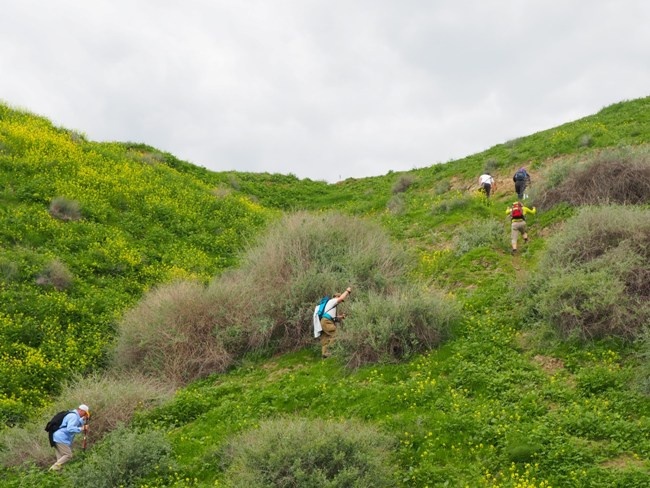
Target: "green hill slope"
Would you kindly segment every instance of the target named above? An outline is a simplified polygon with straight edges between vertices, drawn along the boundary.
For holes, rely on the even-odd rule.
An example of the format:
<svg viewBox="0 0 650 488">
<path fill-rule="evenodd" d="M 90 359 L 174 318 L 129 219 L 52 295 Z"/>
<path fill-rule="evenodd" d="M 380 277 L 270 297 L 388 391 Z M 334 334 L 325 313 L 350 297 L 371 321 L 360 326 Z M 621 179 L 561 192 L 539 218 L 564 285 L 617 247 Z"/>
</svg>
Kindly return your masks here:
<svg viewBox="0 0 650 488">
<path fill-rule="evenodd" d="M 3 210 L 1 311 L 3 359 L 1 411 L 6 422 L 27 420 L 30 407 L 44 405 L 70 371 L 102 369 L 120 317 L 153 285 L 190 277 L 203 281 L 236 264 L 246 241 L 282 212 L 290 210 L 335 210 L 379 224 L 395 241 L 405 246 L 413 261 L 408 280 L 420 289 L 440 288 L 462 306 L 462 320 L 442 347 L 421 355 L 350 370 L 339 357 L 322 361 L 317 345 L 271 358 L 263 352 L 245 356 L 232 371 L 197 380 L 159 408 L 139 410 L 130 429 L 105 437 L 55 479 L 38 469 L 8 468 L 1 474 L 3 486 L 113 486 L 110 482 L 136 486 L 281 486 L 270 478 L 275 469 L 298 476 L 298 486 L 349 486 L 363 478 L 367 457 L 380 457 L 391 474 L 382 474 L 384 486 L 546 487 L 550 486 L 641 487 L 650 484 L 650 405 L 644 356 L 648 351 L 642 328 L 633 324 L 645 315 L 626 315 L 633 330 L 629 335 L 616 330 L 590 338 L 592 322 L 613 323 L 606 311 L 619 310 L 620 296 L 605 293 L 625 286 L 634 311 L 642 311 L 647 289 L 631 276 L 648 276 L 647 226 L 628 223 L 648 220 L 648 193 L 643 203 L 581 212 L 570 202 L 559 200 L 530 220 L 530 242 L 517 257 L 510 256 L 505 208 L 513 201 L 512 172 L 524 164 L 532 174 L 531 200 L 543 202 L 551 189 L 586 180 L 581 168 L 633 166 L 645 178 L 650 138 L 650 97 L 609 106 L 590 117 L 500 145 L 464 159 L 398 174 L 326 184 L 287 176 L 208 172 L 141 145 L 93 143 L 31 115 L 0 107 L 0 154 Z M 474 192 L 478 175 L 487 168 L 498 180 L 497 190 L 490 202 Z M 604 226 L 605 244 L 598 247 L 592 230 L 601 221 L 622 221 L 621 229 Z M 146 468 L 130 481 L 128 463 Z M 51 203 L 63 197 L 67 221 Z M 591 247 L 570 240 L 576 228 Z M 266 485 L 253 476 L 255 472 L 268 473 Z M 567 244 L 583 250 L 567 258 Z M 363 292 L 353 300 L 367 300 Z"/>
<path fill-rule="evenodd" d="M 240 195 L 221 196 L 205 183 L 174 168 L 177 162 L 172 156 L 138 145 L 87 142 L 83 136 L 53 127 L 47 120 L 0 106 L 0 325 L 0 347 L 1 355 L 0 418 L 4 423 L 20 420 L 31 407 L 44 405 L 68 375 L 97 369 L 105 362 L 106 349 L 113 339 L 115 320 L 152 285 L 176 279 L 193 277 L 205 280 L 236 262 L 237 255 L 245 242 L 272 214 Z"/>
</svg>

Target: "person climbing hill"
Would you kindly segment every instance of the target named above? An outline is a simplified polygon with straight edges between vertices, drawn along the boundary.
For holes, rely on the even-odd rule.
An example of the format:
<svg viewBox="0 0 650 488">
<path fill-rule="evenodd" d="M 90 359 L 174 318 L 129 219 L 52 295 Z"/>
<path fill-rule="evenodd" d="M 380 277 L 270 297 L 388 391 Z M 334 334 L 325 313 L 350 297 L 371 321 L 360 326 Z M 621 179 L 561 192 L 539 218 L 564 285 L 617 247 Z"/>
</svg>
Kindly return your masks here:
<svg viewBox="0 0 650 488">
<path fill-rule="evenodd" d="M 521 234 L 525 243 L 528 243 L 527 227 L 525 217 L 528 214 L 536 214 L 536 207 L 531 208 L 526 207 L 519 201 L 515 201 L 511 206 L 507 208 L 506 213 L 511 219 L 511 235 L 512 253 L 513 255 L 517 253 L 518 236 Z"/>
<path fill-rule="evenodd" d="M 349 287 L 342 293 L 336 293 L 332 298 L 326 297 L 314 311 L 314 333 L 315 337 L 320 337 L 321 343 L 321 351 L 323 359 L 327 358 L 332 354 L 328 351 L 328 347 L 334 342 L 337 329 L 336 323 L 340 323 L 347 316 L 344 314 L 337 314 L 336 308 L 338 304 L 342 303 L 351 293 L 352 289 Z"/>
<path fill-rule="evenodd" d="M 496 190 L 496 184 L 494 179 L 488 171 L 479 177 L 479 185 L 481 190 L 485 192 L 487 198 L 489 199 L 492 190 Z"/>
<path fill-rule="evenodd" d="M 530 176 L 524 167 L 522 167 L 517 170 L 513 176 L 513 181 L 515 185 L 515 191 L 520 201 L 524 199 L 525 195 L 525 190 L 530 184 Z"/>
<path fill-rule="evenodd" d="M 56 450 L 56 455 L 57 461 L 50 467 L 50 471 L 58 471 L 62 469 L 63 465 L 72 459 L 72 444 L 76 434 L 87 431 L 87 423 L 90 415 L 88 406 L 82 403 L 79 407 L 68 412 L 61 412 L 57 415 L 66 414 L 56 422 L 54 417 L 46 427 L 46 431 L 51 432 L 50 442 Z M 58 425 L 51 425 L 55 422 Z"/>
</svg>

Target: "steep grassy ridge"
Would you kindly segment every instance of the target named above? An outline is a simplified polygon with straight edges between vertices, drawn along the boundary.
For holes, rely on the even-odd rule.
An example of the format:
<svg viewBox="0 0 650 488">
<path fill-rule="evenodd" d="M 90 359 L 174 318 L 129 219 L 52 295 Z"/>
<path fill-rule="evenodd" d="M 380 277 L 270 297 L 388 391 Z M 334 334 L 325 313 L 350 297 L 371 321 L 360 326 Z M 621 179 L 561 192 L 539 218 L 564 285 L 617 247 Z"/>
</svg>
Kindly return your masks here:
<svg viewBox="0 0 650 488">
<path fill-rule="evenodd" d="M 560 199 L 529 220 L 531 240 L 514 259 L 509 253 L 509 227 L 504 209 L 513 200 L 512 171 L 524 164 L 533 174 L 532 201 L 552 187 L 576 177 L 571 168 L 598 162 L 604 151 L 612 161 L 633 161 L 645 169 L 650 130 L 650 98 L 615 104 L 590 117 L 497 146 L 462 160 L 407 172 L 329 185 L 288 176 L 206 172 L 165 155 L 153 166 L 160 172 L 214 193 L 260 218 L 240 231 L 253 233 L 267 214 L 247 201 L 252 197 L 262 205 L 277 209 L 334 209 L 380 223 L 395 240 L 405 245 L 416 263 L 409 273 L 409 284 L 424 291 L 437 286 L 462 307 L 462 318 L 441 347 L 399 364 L 389 355 L 384 363 L 349 369 L 338 357 L 322 361 L 318 345 L 272 358 L 260 353 L 245 355 L 232 371 L 196 381 L 158 409 L 141 409 L 129 430 L 110 434 L 54 479 L 37 468 L 7 468 L 0 479 L 7 486 L 101 486 L 106 480 L 135 487 L 280 486 L 270 477 L 278 474 L 299 486 L 324 486 L 323 479 L 338 481 L 327 486 L 353 486 L 374 454 L 392 468 L 388 486 L 550 487 L 644 487 L 650 485 L 650 374 L 644 360 L 650 350 L 643 324 L 622 334 L 606 327 L 611 317 L 593 304 L 594 290 L 607 263 L 616 263 L 607 310 L 632 306 L 647 290 L 632 271 L 647 273 L 647 260 L 635 258 L 647 251 L 646 231 L 605 225 L 596 235 L 568 233 L 601 214 L 648 217 L 647 199 L 633 208 L 575 209 Z M 64 222 L 48 217 L 47 208 L 53 198 L 61 195 L 94 209 L 96 224 L 119 223 L 121 212 L 75 194 L 49 192 L 30 203 L 59 226 L 77 225 L 85 220 Z M 4 160 L 14 165 L 29 154 L 13 141 L 14 133 L 5 128 L 0 134 Z M 475 192 L 477 177 L 486 168 L 496 176 L 500 186 L 490 202 Z M 583 247 L 595 252 L 562 260 L 552 258 L 581 236 L 589 240 Z M 585 317 L 593 312 L 606 333 L 591 341 L 591 320 L 575 321 L 578 327 L 565 329 L 565 317 Z M 73 271 L 79 247 L 63 255 L 50 252 Z M 4 117 L 31 126 L 32 117 L 6 110 Z M 168 240 L 151 240 L 149 253 L 166 253 Z M 133 154 L 134 146 L 108 145 L 124 159 Z M 4 200 L 20 206 L 32 200 L 10 195 L 5 182 Z M 140 297 L 145 286 L 139 285 L 120 310 Z M 236 263 L 236 246 L 229 249 L 224 266 Z M 334 439 L 340 439 L 330 458 L 321 454 Z M 197 266 L 196 274 L 204 276 L 222 269 Z M 34 274 L 21 280 L 38 291 Z M 203 227 L 205 215 L 196 215 L 196 233 Z M 629 302 L 611 294 L 627 290 Z M 166 281 L 163 273 L 143 283 Z M 2 290 L 21 282 L 5 279 Z M 49 128 L 45 131 L 72 137 L 68 132 Z M 554 292 L 559 298 L 557 311 L 551 305 Z M 19 315 L 14 313 L 6 323 L 12 327 Z M 302 431 L 312 432 L 312 438 L 300 437 Z M 636 146 L 621 153 L 617 146 Z M 56 292 L 67 297 L 72 288 Z M 266 473 L 250 479 L 250 472 Z M 552 173 L 561 166 L 569 172 Z M 367 299 L 362 292 L 352 300 Z M 349 312 L 358 304 L 345 304 Z M 134 464 L 147 469 L 129 470 Z"/>
</svg>

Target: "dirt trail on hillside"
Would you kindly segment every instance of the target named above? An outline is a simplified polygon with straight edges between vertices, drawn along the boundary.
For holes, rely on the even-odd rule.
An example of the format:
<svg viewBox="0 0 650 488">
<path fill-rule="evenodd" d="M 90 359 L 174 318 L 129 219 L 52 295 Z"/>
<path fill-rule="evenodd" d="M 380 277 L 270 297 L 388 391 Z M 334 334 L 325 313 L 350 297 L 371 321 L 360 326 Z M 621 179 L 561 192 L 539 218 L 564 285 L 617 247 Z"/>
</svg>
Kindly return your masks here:
<svg viewBox="0 0 650 488">
<path fill-rule="evenodd" d="M 525 263 L 525 261 L 521 260 L 521 258 L 518 254 L 513 256 L 512 257 L 512 265 L 515 272 L 515 277 L 518 285 L 524 284 L 527 279 L 529 272 L 528 268 Z"/>
<path fill-rule="evenodd" d="M 510 174 L 498 174 L 494 171 L 492 175 L 495 181 L 495 188 L 493 191 L 493 198 L 498 198 L 499 196 L 508 195 L 512 196 L 513 200 L 516 198 L 516 195 L 512 178 L 515 172 L 520 166 L 515 167 L 517 168 L 513 168 Z M 451 185 L 451 189 L 471 192 L 479 189 L 478 179 L 480 175 L 478 175 L 473 180 L 469 181 L 466 179 L 452 178 Z M 531 178 L 529 188 L 542 181 L 541 172 L 526 168 Z"/>
</svg>

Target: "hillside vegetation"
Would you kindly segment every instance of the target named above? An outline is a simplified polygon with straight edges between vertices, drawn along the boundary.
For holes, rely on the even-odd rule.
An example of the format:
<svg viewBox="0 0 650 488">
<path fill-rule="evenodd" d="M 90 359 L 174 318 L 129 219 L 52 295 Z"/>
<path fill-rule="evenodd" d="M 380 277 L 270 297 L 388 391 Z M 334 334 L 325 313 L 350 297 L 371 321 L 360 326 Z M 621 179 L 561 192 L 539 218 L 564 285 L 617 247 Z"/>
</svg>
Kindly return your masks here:
<svg viewBox="0 0 650 488">
<path fill-rule="evenodd" d="M 2 354 L 0 397 L 1 486 L 140 486 L 144 487 L 297 486 L 643 487 L 650 485 L 650 333 L 650 98 L 617 103 L 590 117 L 502 144 L 461 160 L 379 177 L 347 180 L 334 185 L 282 175 L 210 172 L 138 143 L 96 143 L 38 117 L 0 104 L 0 346 Z M 90 445 L 58 477 L 43 470 L 55 460 L 42 427 L 53 412 L 84 401 L 94 409 Z M 321 360 L 319 343 L 311 335 L 311 314 L 319 297 L 353 287 L 331 359 Z M 511 257 L 506 207 L 514 200 L 512 173 L 524 165 L 533 177 L 525 205 L 537 206 L 538 214 L 528 219 L 530 241 Z M 489 170 L 498 181 L 490 201 L 476 191 L 478 175 Z"/>
</svg>

